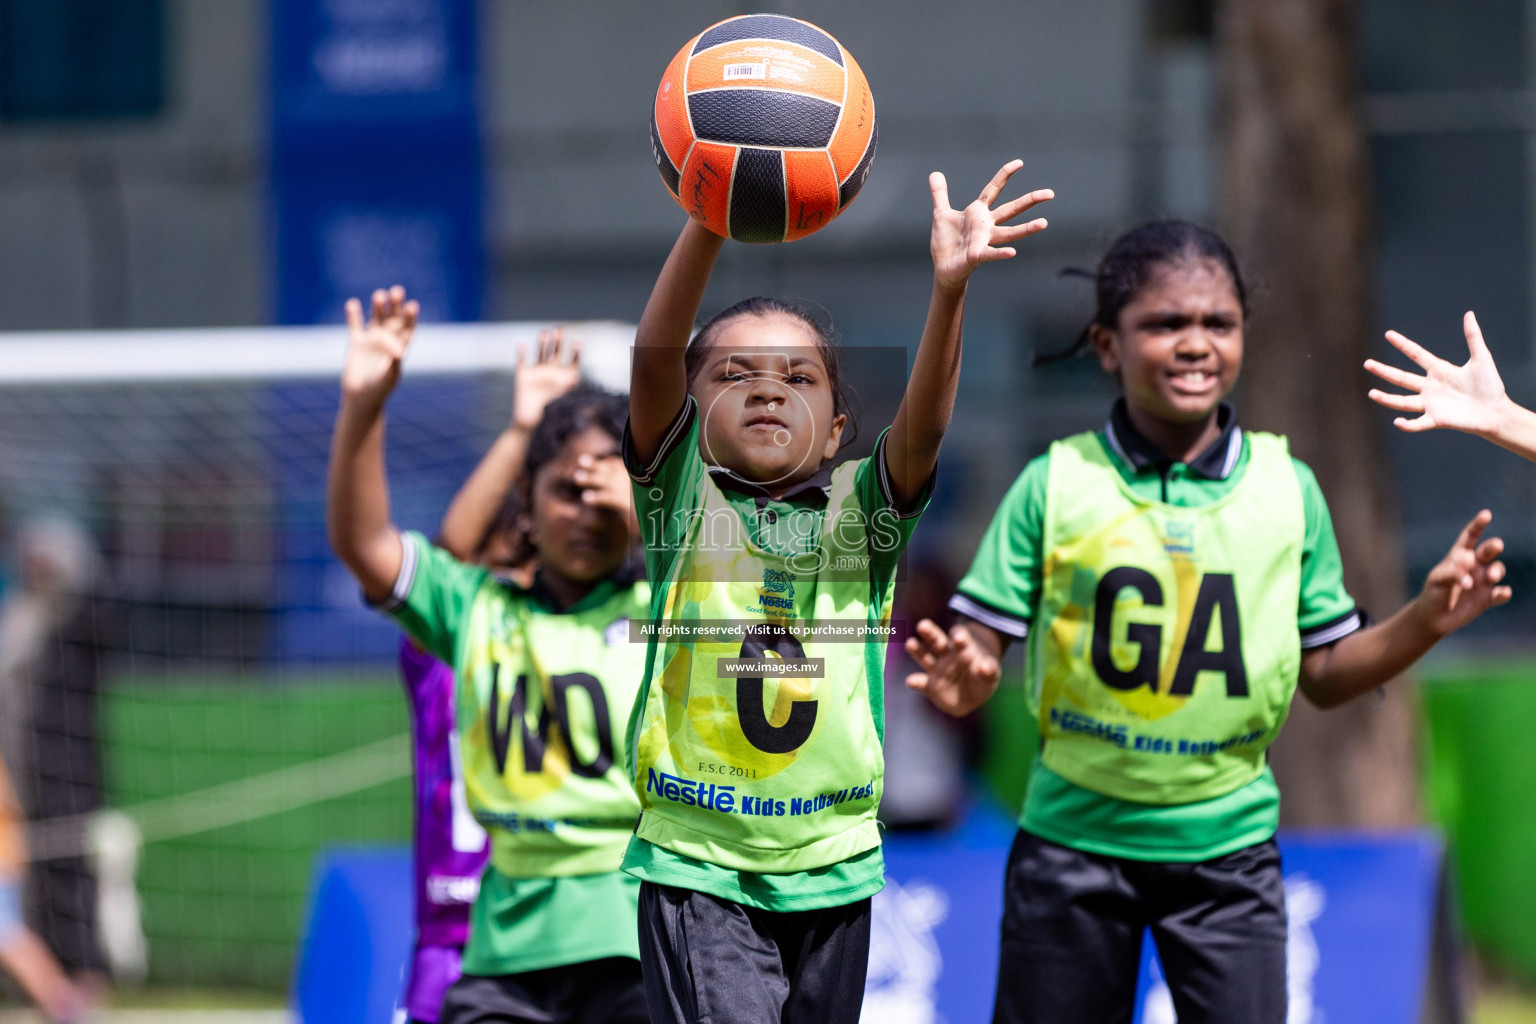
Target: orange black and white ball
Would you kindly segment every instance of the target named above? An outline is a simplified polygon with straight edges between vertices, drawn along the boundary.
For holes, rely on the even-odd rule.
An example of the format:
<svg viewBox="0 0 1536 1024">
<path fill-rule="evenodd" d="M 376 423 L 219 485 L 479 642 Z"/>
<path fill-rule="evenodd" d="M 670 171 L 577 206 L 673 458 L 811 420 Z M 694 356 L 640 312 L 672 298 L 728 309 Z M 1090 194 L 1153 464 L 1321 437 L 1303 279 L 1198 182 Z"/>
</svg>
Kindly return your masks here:
<svg viewBox="0 0 1536 1024">
<path fill-rule="evenodd" d="M 711 231 L 742 242 L 769 243 L 788 241 L 809 235 L 833 220 L 856 197 L 868 174 L 876 146 L 875 112 L 869 85 L 857 63 L 835 38 L 808 22 L 780 15 L 758 14 L 730 18 L 708 28 L 686 44 L 668 65 L 657 92 L 651 126 L 652 149 L 663 181 L 682 208 Z"/>
</svg>

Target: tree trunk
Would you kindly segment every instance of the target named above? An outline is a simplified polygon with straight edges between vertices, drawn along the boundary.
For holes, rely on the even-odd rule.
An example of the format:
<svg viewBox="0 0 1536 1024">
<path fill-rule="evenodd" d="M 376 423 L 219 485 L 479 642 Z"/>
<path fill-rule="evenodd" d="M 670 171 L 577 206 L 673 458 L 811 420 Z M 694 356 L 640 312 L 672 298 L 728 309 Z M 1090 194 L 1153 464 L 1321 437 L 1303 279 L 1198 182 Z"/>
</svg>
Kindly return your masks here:
<svg viewBox="0 0 1536 1024">
<path fill-rule="evenodd" d="M 1359 106 L 1353 4 L 1348 0 L 1221 0 L 1217 15 L 1224 150 L 1225 211 L 1232 241 L 1252 280 L 1253 315 L 1247 329 L 1240 418 L 1251 427 L 1287 433 L 1294 453 L 1313 467 L 1330 505 L 1351 595 L 1380 619 L 1394 612 L 1403 598 L 1399 531 L 1385 448 L 1383 422 L 1365 396 L 1368 385 L 1361 363 L 1372 352 L 1374 329 L 1370 159 Z M 1283 815 L 1288 824 L 1318 826 L 1407 824 L 1419 820 L 1414 693 L 1401 679 L 1377 695 L 1368 695 L 1341 709 L 1321 713 L 1299 696 L 1271 757 L 1284 794 Z"/>
</svg>

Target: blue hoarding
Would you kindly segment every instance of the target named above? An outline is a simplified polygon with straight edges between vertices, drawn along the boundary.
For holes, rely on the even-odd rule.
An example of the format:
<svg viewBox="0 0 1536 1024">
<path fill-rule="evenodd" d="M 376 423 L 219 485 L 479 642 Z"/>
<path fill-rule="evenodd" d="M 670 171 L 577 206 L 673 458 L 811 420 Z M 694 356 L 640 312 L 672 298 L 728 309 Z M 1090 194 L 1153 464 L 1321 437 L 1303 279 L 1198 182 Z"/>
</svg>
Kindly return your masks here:
<svg viewBox="0 0 1536 1024">
<path fill-rule="evenodd" d="M 275 319 L 282 323 L 342 322 L 344 300 L 398 282 L 420 301 L 425 320 L 475 320 L 481 315 L 484 272 L 481 151 L 477 109 L 475 0 L 274 0 L 271 6 L 270 179 L 271 275 Z M 317 431 L 287 429 L 291 420 L 331 422 L 338 394 L 333 383 L 274 385 L 267 393 L 268 445 L 280 520 L 276 542 L 281 576 L 267 649 L 275 659 L 310 661 L 392 657 L 396 636 L 387 623 L 360 607 L 349 574 L 328 552 L 323 515 L 325 452 L 307 444 Z M 391 404 L 390 467 L 412 487 L 395 495 L 399 523 L 431 531 L 479 453 L 463 449 L 464 439 L 476 437 L 463 384 L 416 385 L 409 382 Z M 440 443 L 423 445 L 397 434 L 415 420 Z"/>
<path fill-rule="evenodd" d="M 1422 1020 L 1443 854 L 1442 841 L 1431 832 L 1419 830 L 1384 834 L 1281 834 L 1288 913 L 1288 1024 L 1418 1024 Z M 934 835 L 892 834 L 886 837 L 887 887 L 874 900 L 870 960 L 863 1019 L 888 1024 L 968 1024 L 992 1019 L 1004 866 L 1015 826 L 996 809 L 980 808 L 955 832 Z M 306 961 L 334 947 L 324 932 L 357 928 L 363 920 L 408 921 L 410 854 L 401 849 L 387 871 L 374 859 L 353 870 L 346 856 L 328 855 L 317 875 L 317 892 L 342 891 L 347 899 L 312 910 L 300 980 L 300 1003 L 308 999 L 303 979 L 320 975 Z M 398 976 L 406 949 L 397 935 L 355 944 L 357 963 L 326 962 L 326 971 L 361 993 Z M 1141 1024 L 1172 1024 L 1177 1017 L 1149 942 L 1143 961 L 1136 1015 Z M 391 908 L 365 912 L 354 904 L 391 903 Z"/>
<path fill-rule="evenodd" d="M 382 284 L 405 283 L 422 301 L 426 319 L 473 320 L 480 316 L 484 272 L 481 157 L 477 106 L 475 8 L 474 0 L 275 0 L 271 9 L 271 195 L 273 214 L 273 275 L 277 320 L 284 323 L 340 322 L 342 300 Z"/>
</svg>

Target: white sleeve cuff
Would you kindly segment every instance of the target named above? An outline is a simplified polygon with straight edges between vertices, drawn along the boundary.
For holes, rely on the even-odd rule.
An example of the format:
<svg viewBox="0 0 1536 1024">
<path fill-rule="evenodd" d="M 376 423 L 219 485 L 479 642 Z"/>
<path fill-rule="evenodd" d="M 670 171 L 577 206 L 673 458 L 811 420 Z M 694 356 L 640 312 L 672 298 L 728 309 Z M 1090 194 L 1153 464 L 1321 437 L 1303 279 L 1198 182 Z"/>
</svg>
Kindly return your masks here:
<svg viewBox="0 0 1536 1024">
<path fill-rule="evenodd" d="M 997 611 L 982 604 L 960 593 L 956 593 L 951 597 L 948 605 L 950 609 L 1014 639 L 1022 639 L 1027 636 L 1029 623 Z"/>
<path fill-rule="evenodd" d="M 639 466 L 634 456 L 630 425 L 627 419 L 621 444 L 624 460 L 633 480 L 643 486 L 649 485 L 660 471 L 663 464 L 682 442 L 691 427 L 693 417 L 696 413 L 696 403 L 690 394 L 685 399 L 683 406 L 666 431 L 652 460 L 646 466 Z"/>
<path fill-rule="evenodd" d="M 931 500 L 936 477 L 937 467 L 925 483 L 921 493 L 911 509 L 903 512 L 893 495 L 893 488 L 886 459 L 886 443 L 889 437 L 888 430 L 881 437 L 874 454 L 877 470 L 877 481 L 881 496 L 890 512 L 899 519 L 911 519 L 923 514 Z"/>
<path fill-rule="evenodd" d="M 372 606 L 383 613 L 392 613 L 400 609 L 405 603 L 410 593 L 418 563 L 419 554 L 416 542 L 409 534 L 402 532 L 398 534 L 401 544 L 401 566 L 395 582 L 388 597 Z"/>
<path fill-rule="evenodd" d="M 1357 609 L 1337 619 L 1310 630 L 1301 631 L 1300 645 L 1303 650 L 1312 649 L 1334 643 L 1346 636 L 1363 628 L 1366 624 L 1365 616 Z"/>
</svg>

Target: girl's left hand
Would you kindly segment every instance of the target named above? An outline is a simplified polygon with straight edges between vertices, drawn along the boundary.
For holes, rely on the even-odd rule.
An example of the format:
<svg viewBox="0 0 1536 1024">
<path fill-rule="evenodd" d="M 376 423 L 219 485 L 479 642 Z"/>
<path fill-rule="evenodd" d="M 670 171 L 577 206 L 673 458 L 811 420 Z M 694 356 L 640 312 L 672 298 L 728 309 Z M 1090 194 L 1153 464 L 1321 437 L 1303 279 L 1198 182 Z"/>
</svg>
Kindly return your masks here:
<svg viewBox="0 0 1536 1024">
<path fill-rule="evenodd" d="M 1008 244 L 1045 229 L 1048 222 L 1042 217 L 1021 225 L 1006 226 L 1008 221 L 1036 205 L 1055 197 L 1051 189 L 1036 190 L 993 209 L 991 208 L 1012 175 L 1023 166 L 1022 160 L 1013 160 L 1003 166 L 972 203 L 957 212 L 950 204 L 945 176 L 940 172 L 932 172 L 929 181 L 934 207 L 930 247 L 934 265 L 936 282 L 944 287 L 960 288 L 980 263 L 1012 258 L 1017 251 Z"/>
<path fill-rule="evenodd" d="M 573 474 L 573 480 L 581 490 L 580 497 L 582 504 L 628 514 L 632 504 L 632 483 L 620 457 L 616 454 L 599 459 L 587 453 L 579 457 L 577 467 Z"/>
<path fill-rule="evenodd" d="M 519 349 L 515 376 L 512 427 L 531 433 L 538 425 L 548 404 L 576 387 L 581 378 L 580 341 L 566 341 L 563 326 L 557 326 L 540 332 L 531 360 L 525 350 Z"/>
<path fill-rule="evenodd" d="M 999 659 L 980 645 L 965 625 L 955 625 L 947 634 L 929 619 L 922 619 L 905 642 L 905 650 L 923 671 L 908 674 L 906 681 L 908 687 L 921 693 L 939 710 L 956 717 L 964 716 L 979 708 L 995 691 L 1000 675 Z"/>
<path fill-rule="evenodd" d="M 1508 602 L 1512 595 L 1511 587 L 1502 584 L 1506 574 L 1505 565 L 1497 560 L 1504 548 L 1503 540 L 1495 537 L 1479 542 L 1483 532 L 1492 519 L 1492 513 L 1486 509 L 1479 512 L 1462 531 L 1448 553 L 1429 573 L 1417 602 L 1428 626 L 1436 636 L 1444 636 L 1466 625 L 1488 608 Z"/>
</svg>

